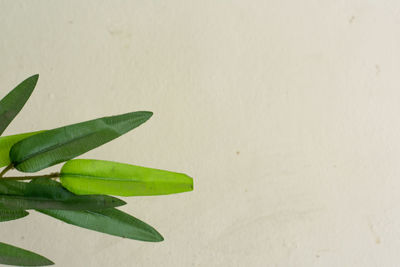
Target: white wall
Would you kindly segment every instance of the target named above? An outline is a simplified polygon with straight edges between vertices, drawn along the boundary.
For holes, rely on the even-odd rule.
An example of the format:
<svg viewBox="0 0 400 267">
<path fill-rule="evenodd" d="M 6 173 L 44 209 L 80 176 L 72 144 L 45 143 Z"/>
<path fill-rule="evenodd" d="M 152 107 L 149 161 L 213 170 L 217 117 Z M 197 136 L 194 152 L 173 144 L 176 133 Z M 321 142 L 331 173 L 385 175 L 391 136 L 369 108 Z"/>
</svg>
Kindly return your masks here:
<svg viewBox="0 0 400 267">
<path fill-rule="evenodd" d="M 103 116 L 138 110 L 152 110 L 155 114 L 149 122 L 130 133 L 81 157 L 112 160 L 188 173 L 195 178 L 194 192 L 168 196 L 129 198 L 123 209 L 151 224 L 163 234 L 165 242 L 154 244 L 122 239 L 74 227 L 33 212 L 28 218 L 0 224 L 1 241 L 20 246 L 44 254 L 61 266 L 373 266 L 399 266 L 400 228 L 400 3 L 396 1 L 231 1 L 139 1 L 1 1 L 0 8 L 0 98 L 30 74 L 40 73 L 40 80 L 32 98 L 5 134 L 51 128 Z"/>
</svg>

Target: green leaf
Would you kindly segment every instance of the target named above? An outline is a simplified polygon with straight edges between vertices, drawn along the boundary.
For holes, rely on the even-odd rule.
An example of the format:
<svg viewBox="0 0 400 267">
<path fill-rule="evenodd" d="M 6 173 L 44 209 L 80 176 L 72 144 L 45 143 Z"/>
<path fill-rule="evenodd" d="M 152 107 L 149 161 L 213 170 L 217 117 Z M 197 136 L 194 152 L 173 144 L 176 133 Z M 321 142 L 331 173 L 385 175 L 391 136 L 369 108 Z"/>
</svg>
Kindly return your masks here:
<svg viewBox="0 0 400 267">
<path fill-rule="evenodd" d="M 163 241 L 163 237 L 152 227 L 136 218 L 119 210 L 114 208 L 94 211 L 80 211 L 58 210 L 50 210 L 38 209 L 37 211 L 53 217 L 60 220 L 73 225 L 92 230 L 112 235 L 138 240 L 153 242 L 158 242 Z M 37 183 L 62 186 L 56 181 L 41 179 L 31 181 L 31 183 Z"/>
<path fill-rule="evenodd" d="M 26 138 L 39 133 L 44 132 L 42 131 L 34 131 L 36 132 L 31 132 L 13 135 L 0 137 L 0 167 L 3 167 L 8 165 L 11 163 L 9 155 L 11 147 L 16 143 Z"/>
<path fill-rule="evenodd" d="M 16 169 L 23 172 L 35 172 L 58 163 L 69 160 L 110 141 L 139 126 L 145 122 L 152 116 L 153 112 L 142 111 L 97 119 L 50 130 L 27 138 L 17 143 L 11 148 L 10 155 L 11 161 Z"/>
<path fill-rule="evenodd" d="M 27 211 L 23 210 L 17 210 L 0 208 L 0 222 L 8 221 L 17 219 L 22 218 L 28 215 L 29 214 Z"/>
<path fill-rule="evenodd" d="M 22 266 L 42 266 L 53 265 L 54 263 L 48 259 L 35 253 L 7 244 L 0 242 L 0 263 L 2 264 Z"/>
<path fill-rule="evenodd" d="M 74 210 L 95 210 L 119 206 L 126 204 L 125 202 L 114 197 L 101 195 L 85 196 L 79 196 L 75 195 L 64 188 L 58 183 L 46 178 L 41 179 L 35 179 L 34 182 L 29 183 L 10 180 L 0 180 L 0 207 L 11 209 L 51 209 Z M 48 180 L 48 183 L 44 184 L 41 180 Z"/>
<path fill-rule="evenodd" d="M 33 91 L 36 85 L 39 76 L 38 74 L 32 76 L 28 78 L 22 82 L 3 98 L 0 102 L 0 136 L 11 122 L 17 115 L 23 107 L 29 98 Z"/>
<path fill-rule="evenodd" d="M 163 237 L 151 226 L 128 214 L 116 209 L 108 209 L 100 211 L 76 211 L 54 210 L 38 210 L 38 211 L 70 224 L 96 231 L 108 234 L 137 240 L 153 242 L 158 242 L 163 241 Z"/>
<path fill-rule="evenodd" d="M 178 193 L 193 190 L 193 179 L 185 174 L 156 169 L 149 168 L 114 162 L 98 160 L 77 159 L 66 162 L 61 170 L 61 182 L 64 187 L 76 194 L 104 194 L 124 196 L 134 196 L 157 195 Z"/>
</svg>

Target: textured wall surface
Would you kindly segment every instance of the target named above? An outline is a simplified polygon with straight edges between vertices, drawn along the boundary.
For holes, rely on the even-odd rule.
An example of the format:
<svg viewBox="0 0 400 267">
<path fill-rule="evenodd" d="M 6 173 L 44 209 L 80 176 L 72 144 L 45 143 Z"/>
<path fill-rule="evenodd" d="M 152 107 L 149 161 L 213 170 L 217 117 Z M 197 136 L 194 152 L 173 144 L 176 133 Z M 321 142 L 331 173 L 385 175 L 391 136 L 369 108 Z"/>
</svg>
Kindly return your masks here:
<svg viewBox="0 0 400 267">
<path fill-rule="evenodd" d="M 195 178 L 194 192 L 168 196 L 129 198 L 123 209 L 151 224 L 163 234 L 165 242 L 155 244 L 122 239 L 74 227 L 33 212 L 28 218 L 0 224 L 1 241 L 27 248 L 47 256 L 61 266 L 339 266 L 400 266 L 400 222 L 400 3 L 396 1 L 261 1 L 193 1 L 189 0 L 155 1 L 0 1 L 0 98 L 30 74 L 40 73 L 39 83 L 29 102 L 5 134 L 51 128 L 103 116 L 138 110 L 152 110 L 155 115 L 146 124 L 126 135 L 80 157 L 112 160 L 188 173 Z"/>
</svg>

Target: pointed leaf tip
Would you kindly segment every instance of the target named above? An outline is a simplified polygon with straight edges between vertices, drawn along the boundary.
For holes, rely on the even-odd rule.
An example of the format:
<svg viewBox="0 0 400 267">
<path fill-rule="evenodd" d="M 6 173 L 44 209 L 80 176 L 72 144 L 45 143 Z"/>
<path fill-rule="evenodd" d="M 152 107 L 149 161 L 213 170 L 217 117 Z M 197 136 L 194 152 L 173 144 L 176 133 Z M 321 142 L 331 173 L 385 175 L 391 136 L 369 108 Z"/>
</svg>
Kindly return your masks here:
<svg viewBox="0 0 400 267">
<path fill-rule="evenodd" d="M 0 263 L 8 265 L 27 266 L 43 266 L 54 265 L 54 262 L 40 255 L 30 251 L 0 242 Z"/>
<path fill-rule="evenodd" d="M 35 74 L 31 76 L 27 79 L 33 79 L 31 80 L 37 82 L 39 78 L 39 74 Z"/>
<path fill-rule="evenodd" d="M 127 204 L 128 203 L 123 200 L 116 198 L 112 198 L 112 203 L 114 203 L 114 206 L 117 207 L 122 206 Z"/>
<path fill-rule="evenodd" d="M 157 231 L 155 229 L 155 232 L 153 236 L 154 238 L 152 242 L 160 242 L 164 241 L 164 237 Z"/>
</svg>

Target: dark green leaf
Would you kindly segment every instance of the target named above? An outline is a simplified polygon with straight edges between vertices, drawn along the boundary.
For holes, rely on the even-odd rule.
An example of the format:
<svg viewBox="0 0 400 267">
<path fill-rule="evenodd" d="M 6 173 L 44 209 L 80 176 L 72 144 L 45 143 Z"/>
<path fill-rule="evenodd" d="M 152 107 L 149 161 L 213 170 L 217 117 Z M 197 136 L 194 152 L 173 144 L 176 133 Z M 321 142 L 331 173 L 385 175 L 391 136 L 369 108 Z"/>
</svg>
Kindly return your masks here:
<svg viewBox="0 0 400 267">
<path fill-rule="evenodd" d="M 8 209 L 0 208 L 0 222 L 8 221 L 17 219 L 22 218 L 28 215 L 29 214 L 28 212 L 24 210 L 20 210 Z"/>
<path fill-rule="evenodd" d="M 136 218 L 132 216 L 114 208 L 109 209 L 93 211 L 82 211 L 52 210 L 38 209 L 38 211 L 70 224 L 77 226 L 112 235 L 138 240 L 156 242 L 162 241 L 163 237 L 152 227 Z M 39 183 L 48 184 L 57 184 L 61 186 L 57 181 L 50 181 L 42 179 Z"/>
<path fill-rule="evenodd" d="M 73 210 L 95 210 L 125 205 L 125 202 L 114 197 L 101 195 L 94 195 L 88 196 L 84 195 L 80 196 L 75 195 L 64 188 L 58 183 L 49 179 L 44 178 L 42 179 L 35 179 L 34 182 L 29 183 L 10 180 L 0 180 L 0 207 L 11 209 L 50 209 Z M 41 180 L 47 180 L 49 183 L 44 184 Z"/>
<path fill-rule="evenodd" d="M 35 253 L 7 244 L 0 242 L 0 263 L 2 264 L 22 266 L 42 266 L 53 265 L 54 263 L 48 259 Z"/>
<path fill-rule="evenodd" d="M 145 122 L 152 116 L 152 112 L 142 111 L 97 119 L 50 130 L 27 138 L 17 143 L 11 148 L 10 155 L 10 159 L 16 169 L 25 172 L 35 172 L 58 163 L 69 160 L 110 141 L 139 126 Z"/>
<path fill-rule="evenodd" d="M 151 226 L 128 214 L 116 209 L 109 209 L 101 211 L 77 211 L 55 210 L 38 210 L 38 211 L 70 224 L 81 227 L 108 234 L 137 240 L 155 242 L 159 242 L 163 240 L 163 237 Z"/>
<path fill-rule="evenodd" d="M 14 118 L 15 118 L 27 101 L 32 93 L 36 85 L 39 75 L 33 75 L 25 80 L 21 83 L 3 98 L 0 102 L 0 135 L 1 135 Z"/>
</svg>

